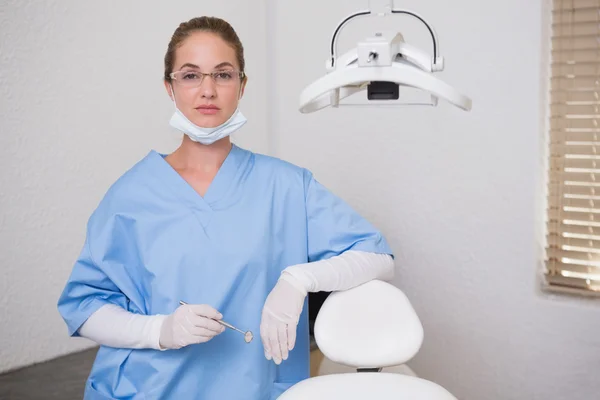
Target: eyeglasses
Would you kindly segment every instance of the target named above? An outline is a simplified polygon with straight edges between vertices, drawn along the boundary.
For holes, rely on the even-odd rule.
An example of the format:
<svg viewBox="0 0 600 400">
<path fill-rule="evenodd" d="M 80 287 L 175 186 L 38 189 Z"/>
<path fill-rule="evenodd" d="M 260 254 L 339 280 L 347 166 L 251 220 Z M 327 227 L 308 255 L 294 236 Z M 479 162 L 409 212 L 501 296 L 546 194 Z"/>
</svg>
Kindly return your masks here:
<svg viewBox="0 0 600 400">
<path fill-rule="evenodd" d="M 205 76 L 210 76 L 215 84 L 221 86 L 233 86 L 236 82 L 236 77 L 241 80 L 245 76 L 244 72 L 232 70 L 221 70 L 208 73 L 203 73 L 197 70 L 186 70 L 184 71 L 180 71 L 172 72 L 169 76 L 182 86 L 192 88 L 199 87 L 202 83 Z"/>
</svg>

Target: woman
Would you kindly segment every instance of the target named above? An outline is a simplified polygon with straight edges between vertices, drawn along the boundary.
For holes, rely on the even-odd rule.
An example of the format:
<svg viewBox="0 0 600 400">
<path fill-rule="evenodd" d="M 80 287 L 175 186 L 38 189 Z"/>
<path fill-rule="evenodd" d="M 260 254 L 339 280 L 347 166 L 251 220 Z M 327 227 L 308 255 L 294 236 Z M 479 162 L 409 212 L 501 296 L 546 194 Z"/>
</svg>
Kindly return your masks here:
<svg viewBox="0 0 600 400">
<path fill-rule="evenodd" d="M 89 219 L 84 246 L 57 305 L 72 335 L 87 337 L 101 345 L 86 386 L 85 399 L 271 399 L 309 375 L 309 341 L 306 300 L 308 292 L 344 290 L 374 279 L 392 279 L 393 271 L 392 252 L 382 235 L 347 205 L 320 185 L 309 171 L 272 157 L 252 153 L 231 143 L 229 135 L 246 122 L 237 105 L 247 83 L 242 44 L 230 25 L 219 18 L 201 17 L 181 24 L 172 36 L 165 58 L 164 85 L 176 108 L 170 124 L 185 134 L 179 148 L 168 156 L 152 151 L 114 183 Z M 242 335 L 217 323 L 218 318 L 261 336 L 246 344 Z"/>
</svg>

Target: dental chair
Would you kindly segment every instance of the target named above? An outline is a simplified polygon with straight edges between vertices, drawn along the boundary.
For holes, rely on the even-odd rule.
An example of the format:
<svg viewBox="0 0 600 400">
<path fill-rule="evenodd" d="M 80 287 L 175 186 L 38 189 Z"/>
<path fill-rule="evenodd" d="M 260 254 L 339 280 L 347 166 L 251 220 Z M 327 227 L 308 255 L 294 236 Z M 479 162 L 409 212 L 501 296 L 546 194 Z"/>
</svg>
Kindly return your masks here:
<svg viewBox="0 0 600 400">
<path fill-rule="evenodd" d="M 402 291 L 387 282 L 375 280 L 346 291 L 331 293 L 322 306 L 317 316 L 314 329 L 315 340 L 320 351 L 331 361 L 356 369 L 357 372 L 335 374 L 312 377 L 294 385 L 280 396 L 278 400 L 329 400 L 333 399 L 356 400 L 374 399 L 415 400 L 457 400 L 454 396 L 436 383 L 413 376 L 381 371 L 384 368 L 402 365 L 414 357 L 422 345 L 423 337 L 423 327 L 412 306 Z"/>
</svg>

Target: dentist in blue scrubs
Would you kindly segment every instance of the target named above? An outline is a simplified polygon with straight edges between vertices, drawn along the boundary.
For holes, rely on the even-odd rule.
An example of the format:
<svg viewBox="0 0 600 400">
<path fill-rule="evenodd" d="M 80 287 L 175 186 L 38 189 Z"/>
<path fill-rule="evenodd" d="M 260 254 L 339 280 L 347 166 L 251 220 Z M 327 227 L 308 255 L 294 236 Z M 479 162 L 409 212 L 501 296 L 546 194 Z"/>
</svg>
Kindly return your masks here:
<svg viewBox="0 0 600 400">
<path fill-rule="evenodd" d="M 89 338 L 101 345 L 85 387 L 84 399 L 187 399 L 268 400 L 277 398 L 286 389 L 309 376 L 309 341 L 307 296 L 309 292 L 346 290 L 374 279 L 391 280 L 394 270 L 392 251 L 381 233 L 338 197 L 321 185 L 310 171 L 273 157 L 257 154 L 232 144 L 229 136 L 247 121 L 237 106 L 247 84 L 243 47 L 235 31 L 226 21 L 212 17 L 199 17 L 180 24 L 171 38 L 164 60 L 164 84 L 175 109 L 169 125 L 183 133 L 182 143 L 171 155 L 152 151 L 130 168 L 109 189 L 88 220 L 85 241 L 58 302 L 58 309 L 67 325 L 69 335 Z M 256 335 L 248 344 L 240 333 L 223 327 L 219 318 Z"/>
</svg>

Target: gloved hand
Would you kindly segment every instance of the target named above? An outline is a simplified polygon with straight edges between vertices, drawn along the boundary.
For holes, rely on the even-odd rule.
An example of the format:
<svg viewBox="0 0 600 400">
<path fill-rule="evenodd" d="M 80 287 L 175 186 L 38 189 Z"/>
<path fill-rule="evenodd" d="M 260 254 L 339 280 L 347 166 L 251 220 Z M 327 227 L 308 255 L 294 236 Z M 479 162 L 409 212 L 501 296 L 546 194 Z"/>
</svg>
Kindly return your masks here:
<svg viewBox="0 0 600 400">
<path fill-rule="evenodd" d="M 295 279 L 290 275 L 289 276 L 280 278 L 266 299 L 262 314 L 260 329 L 261 338 L 265 351 L 265 357 L 269 360 L 273 359 L 276 364 L 280 364 L 284 360 L 288 359 L 289 351 L 293 349 L 295 344 L 297 326 L 307 292 L 301 289 L 301 286 L 295 285 L 287 281 Z"/>
<path fill-rule="evenodd" d="M 159 342 L 161 349 L 178 349 L 191 344 L 196 344 L 206 342 L 224 331 L 225 327 L 212 319 L 221 319 L 222 315 L 217 310 L 210 306 L 205 304 L 195 305 L 190 304 L 179 306 L 172 315 L 167 316 L 162 325 L 161 329 Z"/>
</svg>

